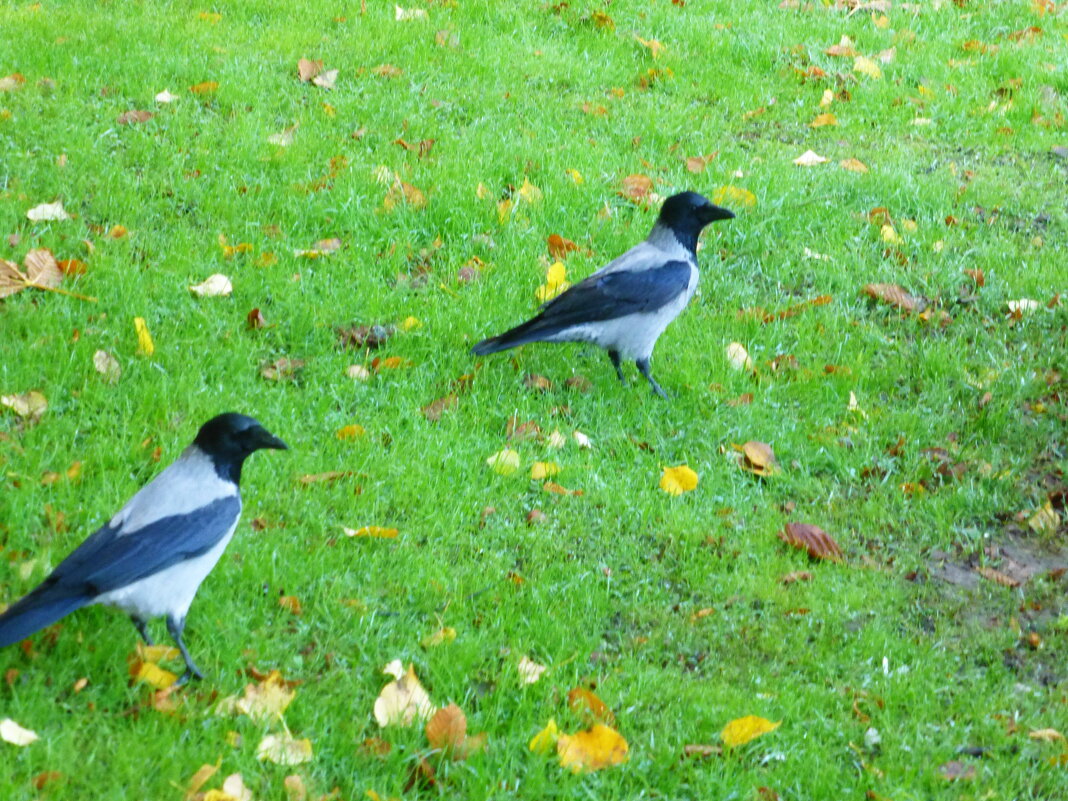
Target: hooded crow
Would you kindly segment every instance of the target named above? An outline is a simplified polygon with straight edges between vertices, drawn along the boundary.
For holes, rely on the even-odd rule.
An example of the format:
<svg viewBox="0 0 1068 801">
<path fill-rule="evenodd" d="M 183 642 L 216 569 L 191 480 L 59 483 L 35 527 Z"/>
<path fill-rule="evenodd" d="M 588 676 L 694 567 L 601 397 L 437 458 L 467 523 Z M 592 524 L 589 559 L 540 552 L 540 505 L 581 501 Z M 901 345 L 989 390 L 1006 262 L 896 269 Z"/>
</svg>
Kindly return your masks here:
<svg viewBox="0 0 1068 801">
<path fill-rule="evenodd" d="M 589 342 L 606 349 L 621 382 L 625 383 L 620 359 L 632 360 L 657 394 L 666 398 L 666 393 L 651 375 L 650 358 L 658 337 L 686 306 L 695 292 L 699 276 L 696 257 L 696 245 L 702 229 L 711 222 L 734 218 L 732 211 L 714 205 L 706 198 L 694 192 L 683 192 L 667 198 L 649 235 L 645 240 L 585 279 L 543 305 L 537 316 L 498 336 L 482 340 L 471 349 L 475 355 L 485 355 L 533 342 Z"/>
<path fill-rule="evenodd" d="M 242 510 L 238 483 L 245 458 L 261 448 L 287 449 L 287 445 L 250 417 L 229 412 L 210 419 L 200 429 L 193 443 L 170 465 L 132 497 L 124 507 L 61 562 L 40 585 L 0 615 L 0 648 L 19 641 L 83 606 L 101 603 L 126 611 L 146 643 L 152 644 L 147 628 L 147 620 L 165 615 L 169 632 L 185 660 L 186 670 L 178 683 L 203 676 L 190 657 L 182 637 L 187 612 L 199 586 L 218 561 L 235 531 Z"/>
</svg>

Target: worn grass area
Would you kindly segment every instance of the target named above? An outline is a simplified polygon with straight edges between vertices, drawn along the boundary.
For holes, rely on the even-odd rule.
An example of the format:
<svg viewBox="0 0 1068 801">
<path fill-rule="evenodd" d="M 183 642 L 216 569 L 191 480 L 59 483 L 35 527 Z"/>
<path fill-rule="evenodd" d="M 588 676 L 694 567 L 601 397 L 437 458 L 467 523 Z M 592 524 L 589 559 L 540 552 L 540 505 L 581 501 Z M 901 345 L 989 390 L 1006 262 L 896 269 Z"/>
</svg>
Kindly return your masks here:
<svg viewBox="0 0 1068 801">
<path fill-rule="evenodd" d="M 34 246 L 86 262 L 87 274 L 65 284 L 99 303 L 28 291 L 0 302 L 0 394 L 43 391 L 50 405 L 37 426 L 0 415 L 0 602 L 13 602 L 187 444 L 204 419 L 227 408 L 252 413 L 291 444 L 291 452 L 256 454 L 244 471 L 245 520 L 191 610 L 187 639 L 209 680 L 182 692 L 177 715 L 152 710 L 150 689 L 126 680 L 135 631 L 110 610 L 82 610 L 23 650 L 0 653 L 0 710 L 42 738 L 23 750 L 0 743 L 0 793 L 5 799 L 178 798 L 200 764 L 222 762 L 208 789 L 238 771 L 257 799 L 284 798 L 283 777 L 296 771 L 317 795 L 485 798 L 771 798 L 888 798 L 1063 799 L 1068 793 L 1063 744 L 1028 739 L 1031 729 L 1068 729 L 1066 580 L 1044 571 L 1014 590 L 984 579 L 964 590 L 934 577 L 932 558 L 1005 569 L 995 547 L 1013 526 L 1035 552 L 1064 542 L 1065 528 L 1037 533 L 1026 522 L 1059 483 L 1064 466 L 1065 310 L 1045 304 L 1068 287 L 1065 238 L 1065 82 L 1064 15 L 1025 3 L 927 3 L 879 11 L 716 2 L 432 3 L 425 21 L 396 22 L 392 3 L 223 4 L 83 2 L 6 5 L 0 12 L 0 74 L 22 73 L 26 83 L 0 96 L 0 257 L 17 262 Z M 554 232 L 579 244 L 566 268 L 580 278 L 643 237 L 656 213 L 617 194 L 628 174 L 649 174 L 659 194 L 737 186 L 757 201 L 704 236 L 701 294 L 659 343 L 653 369 L 674 400 L 660 403 L 641 382 L 619 387 L 603 354 L 575 346 L 533 346 L 475 364 L 468 347 L 532 312 Z M 419 728 L 379 730 L 371 714 L 388 659 L 412 661 L 435 703 L 458 702 L 490 747 L 465 763 L 442 763 Z M 631 748 L 627 765 L 576 777 L 526 746 L 552 716 L 569 732 L 581 727 L 564 700 L 574 685 L 596 686 Z M 241 691 L 248 665 L 301 681 L 285 725 L 314 744 L 314 761 L 294 768 L 256 761 L 256 744 L 279 726 L 213 715 L 214 699 Z M 738 751 L 702 761 L 680 759 L 685 744 L 715 744 L 726 722 L 752 713 L 783 725 Z M 843 546 L 844 564 L 813 563 L 774 536 L 789 519 L 819 524 Z M 422 323 L 371 353 L 339 347 L 335 326 L 400 322 L 411 315 Z M 486 469 L 512 416 L 539 424 L 544 437 L 517 443 L 522 469 L 506 478 Z M 894 282 L 934 303 L 931 321 L 862 298 L 865 283 Z M 770 442 L 785 470 L 767 481 L 739 470 L 731 443 Z M 425 194 L 426 208 L 383 208 L 382 165 Z M 701 475 L 696 491 L 672 498 L 657 488 L 661 467 L 686 463 Z M 845 35 L 882 69 L 877 80 L 824 51 Z M 527 477 L 531 463 L 551 458 L 563 468 L 556 480 L 582 496 L 553 496 Z M 332 92 L 296 80 L 301 56 L 341 70 Z M 219 271 L 233 279 L 233 297 L 196 300 L 186 288 Z M 476 379 L 437 423 L 419 412 L 472 371 Z M 307 362 L 294 381 L 264 381 L 259 367 L 282 356 Z M 25 211 L 60 197 L 74 220 L 32 224 Z M 345 369 L 381 356 L 412 362 L 354 382 Z M 341 526 L 397 526 L 397 540 L 346 539 Z M 516 665 L 522 654 L 550 667 L 539 683 L 520 689 Z M 436 787 L 404 790 L 420 755 L 437 768 Z M 766 324 L 753 307 L 775 312 L 826 294 L 833 301 Z M 123 375 L 111 386 L 92 368 L 97 349 L 115 354 Z M 151 359 L 138 354 L 132 317 L 144 317 L 157 345 Z M 732 371 L 724 354 L 731 341 L 749 349 L 754 371 Z M 344 248 L 316 261 L 292 255 L 332 236 Z M 457 630 L 456 642 L 423 650 L 420 640 L 445 625 Z M 959 759 L 975 777 L 949 783 L 938 766 Z M 304 487 L 298 477 L 337 469 L 353 475 Z M 1034 298 L 1040 309 L 1010 320 L 1007 301 Z M 555 386 L 543 394 L 523 387 L 525 373 L 544 374 Z M 475 255 L 485 263 L 478 280 L 463 283 L 457 273 Z M 807 148 L 831 160 L 810 169 L 791 164 Z M 359 750 L 374 735 L 393 744 L 385 758 Z M 716 153 L 703 173 L 688 172 L 684 158 Z M 131 108 L 156 114 L 141 124 L 115 124 Z M 436 140 L 425 158 L 393 143 Z M 270 327 L 248 331 L 244 317 L 256 306 Z M 588 394 L 563 388 L 574 373 L 593 382 Z M 252 250 L 225 260 L 219 237 Z M 80 477 L 41 483 L 79 460 Z M 813 580 L 784 586 L 780 576 L 809 569 Z M 334 432 L 353 423 L 367 434 L 344 442 Z M 303 615 L 279 607 L 280 594 L 299 598 Z M 290 147 L 267 139 L 298 123 Z M 544 438 L 556 428 L 569 440 L 557 451 Z M 657 60 L 634 35 L 665 45 Z M 179 98 L 167 106 L 152 101 L 166 87 Z M 219 83 L 213 94 L 188 91 L 203 80 Z M 592 438 L 586 451 L 569 438 L 575 429 Z M 837 126 L 808 127 L 824 111 Z M 869 173 L 840 168 L 854 157 Z M 981 289 L 963 270 L 983 270 Z"/>
</svg>

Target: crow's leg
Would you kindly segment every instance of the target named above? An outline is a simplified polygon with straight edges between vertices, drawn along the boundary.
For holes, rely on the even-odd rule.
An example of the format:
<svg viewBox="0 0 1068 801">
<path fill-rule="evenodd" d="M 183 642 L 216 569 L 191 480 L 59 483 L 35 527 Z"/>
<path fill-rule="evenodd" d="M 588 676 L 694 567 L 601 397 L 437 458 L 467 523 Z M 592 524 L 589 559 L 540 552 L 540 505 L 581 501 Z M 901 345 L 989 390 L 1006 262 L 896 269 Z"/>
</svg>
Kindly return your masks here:
<svg viewBox="0 0 1068 801">
<path fill-rule="evenodd" d="M 168 615 L 167 622 L 168 630 L 172 637 L 175 641 L 186 664 L 186 672 L 177 680 L 176 684 L 181 685 L 186 683 L 191 678 L 203 679 L 203 675 L 192 660 L 182 638 L 185 622 L 184 617 L 180 620 Z"/>
<path fill-rule="evenodd" d="M 626 385 L 626 380 L 623 373 L 621 365 L 620 355 L 617 350 L 609 349 L 608 351 L 608 355 L 614 367 L 621 384 Z"/>
<path fill-rule="evenodd" d="M 651 371 L 649 359 L 640 359 L 635 362 L 637 367 L 641 373 L 649 382 L 654 392 L 664 399 L 668 399 L 668 395 L 653 377 Z"/>
<path fill-rule="evenodd" d="M 150 646 L 155 645 L 150 635 L 147 627 L 147 623 L 144 619 L 137 617 L 131 617 L 131 621 L 136 628 L 146 645 Z"/>
</svg>

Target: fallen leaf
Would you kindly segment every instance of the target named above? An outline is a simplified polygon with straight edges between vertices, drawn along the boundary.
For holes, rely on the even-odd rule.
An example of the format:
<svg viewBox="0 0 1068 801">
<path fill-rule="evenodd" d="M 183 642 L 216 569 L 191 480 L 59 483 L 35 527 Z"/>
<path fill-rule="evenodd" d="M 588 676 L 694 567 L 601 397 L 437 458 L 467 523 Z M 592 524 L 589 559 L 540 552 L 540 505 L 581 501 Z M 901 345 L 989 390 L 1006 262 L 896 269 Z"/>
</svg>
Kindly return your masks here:
<svg viewBox="0 0 1068 801">
<path fill-rule="evenodd" d="M 177 674 L 162 668 L 154 662 L 147 661 L 136 663 L 136 671 L 131 671 L 134 679 L 145 683 L 157 689 L 165 689 L 174 685 L 178 678 Z"/>
<path fill-rule="evenodd" d="M 343 527 L 344 534 L 349 537 L 361 537 L 376 538 L 393 539 L 397 537 L 399 533 L 398 528 L 393 528 L 377 526 L 364 526 L 357 529 L 352 529 L 347 527 Z"/>
<path fill-rule="evenodd" d="M 559 264 L 570 253 L 578 250 L 577 244 L 570 240 L 563 237 L 558 234 L 551 234 L 548 238 L 547 244 L 550 256 Z"/>
<path fill-rule="evenodd" d="M 1033 730 L 1028 733 L 1028 738 L 1048 742 L 1058 741 L 1062 741 L 1066 739 L 1064 735 L 1055 729 L 1051 728 L 1044 728 L 1046 729 Z"/>
<path fill-rule="evenodd" d="M 538 481 L 558 475 L 561 471 L 560 466 L 554 462 L 542 462 L 538 461 L 532 465 L 530 476 L 532 480 Z"/>
<path fill-rule="evenodd" d="M 301 615 L 303 611 L 302 609 L 302 605 L 298 597 L 289 595 L 279 597 L 279 606 L 294 615 Z"/>
<path fill-rule="evenodd" d="M 213 274 L 206 279 L 200 284 L 189 286 L 189 291 L 193 294 L 199 297 L 212 297 L 229 296 L 233 290 L 232 284 L 229 278 L 222 274 Z"/>
<path fill-rule="evenodd" d="M 622 189 L 619 194 L 629 200 L 636 202 L 641 202 L 647 199 L 652 192 L 653 188 L 653 182 L 651 178 L 643 174 L 627 175 L 623 180 L 622 185 Z"/>
<path fill-rule="evenodd" d="M 366 431 L 363 427 L 357 424 L 350 424 L 339 429 L 335 432 L 335 436 L 342 441 L 350 441 L 365 435 Z"/>
<path fill-rule="evenodd" d="M 809 127 L 818 128 L 828 126 L 837 126 L 838 122 L 836 116 L 832 113 L 820 113 L 809 123 Z"/>
<path fill-rule="evenodd" d="M 52 203 L 41 204 L 32 208 L 26 212 L 26 217 L 30 220 L 35 222 L 46 221 L 61 221 L 71 219 L 69 215 L 65 210 L 61 201 L 56 201 Z"/>
<path fill-rule="evenodd" d="M 583 687 L 574 687 L 568 694 L 568 705 L 572 712 L 585 718 L 588 724 L 599 723 L 614 724 L 615 720 L 614 715 L 605 703 L 592 691 Z"/>
<path fill-rule="evenodd" d="M 47 399 L 41 392 L 34 390 L 21 394 L 0 396 L 0 405 L 8 407 L 18 416 L 31 422 L 38 422 L 48 407 Z"/>
<path fill-rule="evenodd" d="M 536 292 L 536 298 L 539 303 L 545 303 L 561 294 L 570 287 L 570 283 L 566 279 L 566 268 L 562 262 L 558 261 L 551 265 L 547 272 L 546 283 L 538 288 Z"/>
<path fill-rule="evenodd" d="M 698 174 L 704 171 L 707 167 L 718 155 L 718 151 L 709 154 L 701 156 L 695 156 L 687 157 L 685 161 L 685 165 L 688 171 L 694 174 Z"/>
<path fill-rule="evenodd" d="M 159 103 L 168 104 L 178 99 L 178 96 L 174 95 L 165 89 L 155 95 L 154 100 Z"/>
<path fill-rule="evenodd" d="M 674 467 L 664 467 L 658 486 L 670 495 L 677 496 L 695 489 L 699 481 L 698 474 L 686 465 L 681 465 Z"/>
<path fill-rule="evenodd" d="M 784 530 L 777 535 L 782 541 L 797 548 L 805 550 L 810 557 L 835 561 L 841 561 L 843 556 L 842 551 L 834 539 L 819 527 L 811 524 L 790 522 L 785 525 Z"/>
<path fill-rule="evenodd" d="M 250 310 L 246 317 L 246 327 L 250 330 L 254 330 L 261 329 L 267 326 L 265 318 L 261 310 L 257 307 Z"/>
<path fill-rule="evenodd" d="M 411 726 L 416 720 L 428 720 L 435 710 L 428 695 L 416 676 L 414 666 L 410 665 L 407 672 L 385 686 L 376 700 L 373 709 L 374 716 L 380 727 L 392 726 Z M 392 675 L 396 675 L 394 671 L 388 671 Z"/>
<path fill-rule="evenodd" d="M 155 116 L 153 113 L 141 110 L 130 110 L 119 115 L 115 122 L 120 125 L 128 125 L 142 123 L 146 122 Z"/>
<path fill-rule="evenodd" d="M 732 748 L 743 745 L 779 727 L 782 721 L 773 722 L 758 716 L 749 715 L 730 721 L 723 729 L 720 736 L 726 746 Z"/>
<path fill-rule="evenodd" d="M 455 407 L 458 403 L 458 398 L 456 394 L 450 393 L 450 394 L 438 399 L 427 405 L 421 408 L 421 412 L 427 420 L 434 422 L 439 420 L 445 411 Z"/>
<path fill-rule="evenodd" d="M 749 190 L 731 185 L 724 185 L 715 191 L 712 198 L 712 202 L 718 205 L 726 205 L 732 207 L 754 207 L 757 202 L 756 195 Z"/>
<path fill-rule="evenodd" d="M 738 371 L 751 370 L 754 365 L 745 347 L 741 343 L 733 342 L 726 347 L 726 355 L 731 368 Z"/>
<path fill-rule="evenodd" d="M 858 55 L 854 60 L 854 71 L 859 72 L 875 80 L 881 79 L 882 75 L 881 69 L 876 62 L 866 57 Z"/>
<path fill-rule="evenodd" d="M 530 741 L 528 747 L 531 752 L 542 755 L 546 754 L 556 746 L 560 733 L 554 719 L 550 719 L 546 727 L 537 733 Z"/>
<path fill-rule="evenodd" d="M 395 6 L 395 21 L 404 21 L 427 20 L 429 15 L 426 9 L 419 8 L 409 9 L 405 9 L 399 6 Z"/>
<path fill-rule="evenodd" d="M 976 774 L 976 769 L 974 765 L 966 764 L 960 761 L 955 760 L 942 764 L 938 769 L 940 777 L 948 781 L 965 780 L 975 779 Z"/>
<path fill-rule="evenodd" d="M 211 764 L 206 762 L 191 776 L 186 785 L 185 792 L 185 798 L 190 801 L 194 798 L 200 790 L 218 770 L 221 763 Z"/>
<path fill-rule="evenodd" d="M 308 82 L 322 71 L 324 63 L 320 60 L 313 61 L 302 57 L 298 62 L 298 77 L 301 82 Z"/>
<path fill-rule="evenodd" d="M 63 275 L 54 256 L 49 249 L 35 249 L 26 253 L 23 263 L 29 283 L 37 288 L 50 289 L 57 287 L 62 283 Z"/>
<path fill-rule="evenodd" d="M 1033 515 L 1028 518 L 1028 524 L 1031 529 L 1037 533 L 1053 536 L 1058 532 L 1060 523 L 1060 514 L 1053 508 L 1051 500 L 1047 500 L 1044 505 L 1037 510 Z"/>
<path fill-rule="evenodd" d="M 332 69 L 321 73 L 312 79 L 313 85 L 328 90 L 332 90 L 335 86 L 336 81 L 339 74 L 339 69 Z M 332 113 L 330 116 L 334 116 Z"/>
<path fill-rule="evenodd" d="M 208 95 L 213 94 L 219 89 L 219 84 L 214 81 L 205 81 L 189 87 L 189 91 L 194 94 L 201 95 Z"/>
<path fill-rule="evenodd" d="M 425 194 L 420 190 L 412 185 L 398 179 L 392 183 L 383 200 L 383 206 L 388 211 L 393 209 L 403 202 L 417 209 L 425 207 L 427 203 Z"/>
<path fill-rule="evenodd" d="M 235 714 L 244 714 L 258 724 L 268 723 L 282 719 L 283 714 L 296 696 L 296 692 L 277 670 L 273 670 L 257 683 L 248 683 L 245 687 L 242 696 L 222 700 L 219 704 L 219 710 Z"/>
<path fill-rule="evenodd" d="M 372 73 L 380 77 L 393 78 L 398 77 L 403 74 L 403 70 L 391 64 L 385 63 L 387 64 L 382 64 L 372 69 Z"/>
<path fill-rule="evenodd" d="M 138 342 L 138 351 L 141 355 L 148 356 L 152 356 L 154 352 L 154 343 L 144 318 L 140 317 L 134 317 L 134 324 Z"/>
<path fill-rule="evenodd" d="M 216 801 L 253 801 L 253 796 L 251 790 L 244 784 L 243 777 L 238 773 L 227 776 L 224 780 L 222 786 L 222 793 L 227 797 L 214 800 Z M 205 795 L 204 801 L 214 801 Z"/>
<path fill-rule="evenodd" d="M 295 134 L 299 126 L 299 122 L 278 133 L 269 136 L 267 140 L 269 144 L 281 147 L 288 147 L 295 141 Z"/>
<path fill-rule="evenodd" d="M 6 718 L 0 721 L 0 737 L 3 741 L 16 746 L 24 747 L 38 740 L 38 736 L 34 731 L 24 728 L 10 718 Z"/>
<path fill-rule="evenodd" d="M 879 300 L 908 312 L 922 311 L 927 304 L 923 299 L 910 294 L 897 284 L 874 283 L 863 286 L 862 292 L 873 299 Z"/>
<path fill-rule="evenodd" d="M 626 762 L 629 758 L 627 741 L 615 730 L 604 725 L 598 724 L 588 730 L 578 732 L 573 735 L 559 734 L 556 744 L 561 766 L 566 767 L 577 773 L 584 770 L 594 771 Z"/>
<path fill-rule="evenodd" d="M 828 162 L 827 158 L 819 155 L 811 150 L 807 150 L 800 156 L 792 161 L 797 166 L 809 167 Z"/>
<path fill-rule="evenodd" d="M 527 685 L 536 683 L 547 668 L 543 665 L 536 663 L 524 655 L 520 659 L 517 668 L 521 685 Z M 531 750 L 534 750 L 532 746 Z"/>
<path fill-rule="evenodd" d="M 744 470 L 759 476 L 770 476 L 779 473 L 781 469 L 778 464 L 771 446 L 759 441 L 748 441 L 741 448 L 742 453 L 738 461 L 740 467 Z"/>
<path fill-rule="evenodd" d="M 274 381 L 291 380 L 295 378 L 305 364 L 304 360 L 285 357 L 281 357 L 271 362 L 261 365 L 260 374 L 265 379 Z"/>
<path fill-rule="evenodd" d="M 854 45 L 853 41 L 848 36 L 843 35 L 838 44 L 831 46 L 824 51 L 826 55 L 834 57 L 846 57 L 851 58 L 855 57 L 859 54 Z"/>
<path fill-rule="evenodd" d="M 782 576 L 779 580 L 780 583 L 787 585 L 800 581 L 811 581 L 813 578 L 813 574 L 808 571 L 795 571 Z"/>
<path fill-rule="evenodd" d="M 102 375 L 107 383 L 115 384 L 121 376 L 121 368 L 118 362 L 114 356 L 106 351 L 102 350 L 98 350 L 94 353 L 93 360 L 93 364 L 96 371 Z"/>
<path fill-rule="evenodd" d="M 1006 587 L 1012 588 L 1016 588 L 1020 586 L 1020 581 L 1002 572 L 990 567 L 984 566 L 979 566 L 974 569 L 977 573 L 988 580 Z"/>
<path fill-rule="evenodd" d="M 421 647 L 427 649 L 441 646 L 455 641 L 457 634 L 455 628 L 449 627 L 444 627 L 424 637 L 420 642 Z"/>
<path fill-rule="evenodd" d="M 635 35 L 635 40 L 648 49 L 653 59 L 658 59 L 665 49 L 664 45 L 656 39 L 647 40 Z"/>
<path fill-rule="evenodd" d="M 448 751 L 459 748 L 465 742 L 467 725 L 466 717 L 461 709 L 455 703 L 451 703 L 446 707 L 439 709 L 427 722 L 425 730 L 428 742 L 432 748 Z"/>
<path fill-rule="evenodd" d="M 269 761 L 276 764 L 288 766 L 310 762 L 314 756 L 311 742 L 308 738 L 298 739 L 288 733 L 270 734 L 263 738 L 257 747 L 256 758 L 261 761 Z"/>
<path fill-rule="evenodd" d="M 488 457 L 486 462 L 493 471 L 501 475 L 510 475 L 518 470 L 520 459 L 518 452 L 512 449 L 504 449 Z"/>
<path fill-rule="evenodd" d="M 839 162 L 840 167 L 843 169 L 859 173 L 865 173 L 869 172 L 869 168 L 861 161 L 855 158 L 849 158 Z"/>
<path fill-rule="evenodd" d="M 684 746 L 682 755 L 686 758 L 708 758 L 714 756 L 718 756 L 722 754 L 722 747 L 708 744 L 689 744 Z"/>
</svg>

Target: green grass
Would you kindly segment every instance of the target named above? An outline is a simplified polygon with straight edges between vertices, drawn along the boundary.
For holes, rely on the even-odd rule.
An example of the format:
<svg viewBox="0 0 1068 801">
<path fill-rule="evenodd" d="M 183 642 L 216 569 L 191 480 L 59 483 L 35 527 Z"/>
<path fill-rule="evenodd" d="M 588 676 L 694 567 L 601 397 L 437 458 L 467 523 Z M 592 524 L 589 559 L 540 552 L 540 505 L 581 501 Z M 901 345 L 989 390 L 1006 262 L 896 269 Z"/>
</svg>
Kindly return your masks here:
<svg viewBox="0 0 1068 801">
<path fill-rule="evenodd" d="M 1027 3 L 895 4 L 883 29 L 865 12 L 698 0 L 612 3 L 432 3 L 428 21 L 395 22 L 392 3 L 225 4 L 82 2 L 6 5 L 0 12 L 0 76 L 19 71 L 27 82 L 0 99 L 0 257 L 19 262 L 33 246 L 87 262 L 87 275 L 65 284 L 99 303 L 28 291 L 0 302 L 0 395 L 42 390 L 50 407 L 35 427 L 0 414 L 0 603 L 16 600 L 189 442 L 204 419 L 229 408 L 255 415 L 293 449 L 254 456 L 244 471 L 245 520 L 190 611 L 187 641 L 209 680 L 186 690 L 177 716 L 151 710 L 148 689 L 126 679 L 135 630 L 111 610 L 85 609 L 35 640 L 34 654 L 1 653 L 0 711 L 42 737 L 24 750 L 0 743 L 0 795 L 7 799 L 177 798 L 198 766 L 221 759 L 220 777 L 239 771 L 257 799 L 284 798 L 284 776 L 300 772 L 315 797 L 338 786 L 342 798 L 399 796 L 427 740 L 419 728 L 379 730 L 371 713 L 389 659 L 411 660 L 436 704 L 459 703 L 490 749 L 464 763 L 440 763 L 431 798 L 755 798 L 767 786 L 784 798 L 1059 799 L 1068 795 L 1068 770 L 1048 764 L 1062 747 L 1028 740 L 1029 729 L 1068 727 L 1064 582 L 1038 577 L 1016 591 L 987 582 L 968 592 L 926 577 L 931 549 L 972 554 L 1001 539 L 1015 513 L 1037 509 L 1064 468 L 1065 309 L 1044 304 L 1068 286 L 1064 158 L 1068 49 L 1061 16 L 1039 16 Z M 593 252 L 568 259 L 569 276 L 582 277 L 643 237 L 656 214 L 618 196 L 624 175 L 650 174 L 660 194 L 738 185 L 758 201 L 704 235 L 701 293 L 659 342 L 653 370 L 674 399 L 661 403 L 637 377 L 621 389 L 601 351 L 540 345 L 475 362 L 468 347 L 530 314 L 553 232 Z M 632 748 L 627 765 L 576 777 L 526 747 L 550 717 L 575 732 L 565 693 L 594 683 Z M 212 714 L 215 697 L 241 692 L 249 664 L 302 681 L 285 723 L 315 745 L 314 761 L 292 769 L 255 760 L 265 726 Z M 513 414 L 551 431 L 587 433 L 593 449 L 521 442 L 521 472 L 502 478 L 486 468 Z M 715 743 L 726 722 L 749 713 L 783 721 L 780 729 L 734 752 L 702 762 L 679 759 L 684 744 Z M 845 564 L 812 564 L 774 536 L 789 519 L 819 524 L 843 545 Z M 897 282 L 953 317 L 944 328 L 865 300 L 868 282 Z M 423 323 L 372 354 L 339 348 L 336 325 L 400 322 L 411 315 Z M 765 481 L 737 469 L 731 443 L 771 442 L 785 472 Z M 880 80 L 853 76 L 852 61 L 823 54 L 846 33 L 864 56 L 897 47 Z M 427 208 L 384 210 L 381 165 L 426 193 Z M 701 475 L 697 491 L 673 499 L 656 487 L 662 466 L 686 463 Z M 554 459 L 577 497 L 549 495 L 527 477 L 531 463 Z M 305 56 L 342 70 L 332 93 L 297 81 L 295 62 Z M 471 389 L 435 424 L 418 411 L 478 367 Z M 923 448 L 944 447 L 969 468 L 959 481 L 938 482 Z M 195 300 L 186 289 L 217 271 L 232 277 L 232 298 Z M 834 301 L 767 325 L 741 308 L 779 310 L 826 293 Z M 265 382 L 258 368 L 282 355 L 307 361 L 296 381 Z M 500 223 L 495 202 L 528 180 L 543 193 Z M 356 383 L 344 371 L 381 355 L 413 363 Z M 31 224 L 26 209 L 59 197 L 75 220 Z M 886 206 L 905 244 L 888 248 L 867 213 Z M 523 653 L 551 668 L 537 684 L 520 690 L 515 665 Z M 825 88 L 851 95 L 831 104 L 838 126 L 810 129 Z M 397 526 L 397 540 L 346 539 L 341 526 Z M 734 340 L 749 348 L 756 375 L 730 370 L 723 351 Z M 96 350 L 114 353 L 124 372 L 112 386 L 92 369 Z M 144 316 L 157 346 L 151 359 L 138 355 L 132 317 Z M 335 235 L 345 248 L 313 262 L 291 254 Z M 947 783 L 937 767 L 956 758 L 976 768 L 974 780 Z M 1044 308 L 1012 324 L 1006 301 L 1034 297 Z M 457 629 L 456 642 L 424 651 L 419 641 L 444 625 Z M 464 285 L 455 274 L 474 255 L 487 263 L 480 280 Z M 43 486 L 41 476 L 82 461 L 81 477 Z M 356 475 L 303 488 L 297 478 L 334 469 Z M 523 387 L 525 372 L 544 374 L 558 387 L 543 395 Z M 809 147 L 832 161 L 808 170 L 790 163 Z M 156 113 L 146 124 L 119 126 L 115 117 L 132 108 Z M 358 751 L 371 735 L 393 743 L 385 759 Z M 340 155 L 348 161 L 321 191 L 307 191 Z M 266 138 L 298 122 L 294 144 L 283 150 Z M 715 153 L 705 173 L 687 173 L 684 157 Z M 661 40 L 667 51 L 655 62 L 633 35 Z M 437 140 L 426 159 L 391 143 Z M 334 432 L 352 422 L 367 428 L 363 438 L 339 442 Z M 254 251 L 225 261 L 218 236 Z M 562 388 L 573 373 L 593 381 L 587 395 Z M 250 308 L 261 308 L 270 328 L 245 330 Z M 643 90 L 638 79 L 655 67 L 673 74 Z M 777 578 L 803 568 L 815 579 L 784 587 Z M 299 618 L 278 606 L 281 593 L 301 599 Z M 793 354 L 799 369 L 772 371 L 770 360 Z M 880 752 L 863 752 L 868 727 L 881 734 Z M 199 98 L 187 87 L 211 79 L 219 91 Z M 987 285 L 976 291 L 962 270 L 983 269 Z M 614 32 L 588 21 L 597 9 L 612 15 Z M 32 780 L 46 770 L 65 774 L 38 791 Z M 838 168 L 851 156 L 870 166 L 866 175 Z M 405 71 L 391 80 L 371 72 L 387 62 Z M 1014 42 L 1008 35 L 1035 24 L 1042 35 Z M 436 45 L 438 30 L 457 34 L 457 48 Z M 65 530 L 50 525 L 45 506 L 65 514 Z M 152 101 L 166 87 L 180 98 L 166 107 Z M 900 486 L 924 480 L 930 491 L 909 495 Z M 118 223 L 131 232 L 117 241 L 102 234 Z M 812 64 L 828 77 L 802 80 Z M 751 391 L 751 405 L 725 403 Z M 852 391 L 864 414 L 846 409 Z"/>
</svg>

